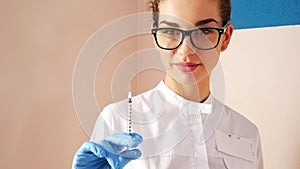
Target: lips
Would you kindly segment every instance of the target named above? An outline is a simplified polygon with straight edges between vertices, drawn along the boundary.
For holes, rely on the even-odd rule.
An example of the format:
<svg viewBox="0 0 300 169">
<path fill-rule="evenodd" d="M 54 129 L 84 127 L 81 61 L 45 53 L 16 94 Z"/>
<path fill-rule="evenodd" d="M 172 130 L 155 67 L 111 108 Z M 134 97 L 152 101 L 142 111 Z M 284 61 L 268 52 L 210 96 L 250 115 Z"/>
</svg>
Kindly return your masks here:
<svg viewBox="0 0 300 169">
<path fill-rule="evenodd" d="M 197 67 L 201 65 L 202 64 L 190 62 L 179 62 L 181 63 L 177 63 L 173 64 L 176 65 L 178 69 L 179 69 L 183 72 L 190 72 L 194 71 Z"/>
</svg>

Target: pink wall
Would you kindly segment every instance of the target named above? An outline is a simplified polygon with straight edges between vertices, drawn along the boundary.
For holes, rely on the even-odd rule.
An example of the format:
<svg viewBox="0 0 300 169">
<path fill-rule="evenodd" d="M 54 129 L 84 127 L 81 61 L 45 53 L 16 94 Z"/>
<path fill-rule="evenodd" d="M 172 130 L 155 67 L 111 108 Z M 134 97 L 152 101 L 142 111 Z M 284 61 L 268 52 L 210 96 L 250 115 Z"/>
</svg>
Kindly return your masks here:
<svg viewBox="0 0 300 169">
<path fill-rule="evenodd" d="M 0 121 L 1 139 L 0 143 L 1 151 L 0 160 L 1 168 L 12 169 L 22 168 L 41 169 L 62 169 L 71 168 L 73 155 L 78 147 L 88 138 L 82 129 L 75 113 L 72 100 L 72 83 L 73 71 L 79 51 L 90 36 L 99 28 L 112 20 L 128 14 L 136 12 L 136 1 L 131 0 L 89 1 L 56 0 L 48 1 L 29 0 L 25 1 L 8 0 L 1 2 L 0 9 L 0 44 L 0 79 L 0 100 L 1 116 Z M 122 46 L 127 49 L 128 45 Z"/>
</svg>

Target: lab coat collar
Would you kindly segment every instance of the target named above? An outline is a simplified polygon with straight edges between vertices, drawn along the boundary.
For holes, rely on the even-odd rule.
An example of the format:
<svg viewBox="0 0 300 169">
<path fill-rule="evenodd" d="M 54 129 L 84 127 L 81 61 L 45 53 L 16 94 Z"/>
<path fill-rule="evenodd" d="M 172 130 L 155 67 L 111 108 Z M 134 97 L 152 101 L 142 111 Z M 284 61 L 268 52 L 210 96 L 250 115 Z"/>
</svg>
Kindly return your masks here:
<svg viewBox="0 0 300 169">
<path fill-rule="evenodd" d="M 169 101 L 174 103 L 178 105 L 182 105 L 183 107 L 187 107 L 191 109 L 195 109 L 196 110 L 201 109 L 201 113 L 208 114 L 210 114 L 212 111 L 212 105 L 213 97 L 211 93 L 208 98 L 202 103 L 191 101 L 184 98 L 177 94 L 168 87 L 164 82 L 165 81 L 161 81 L 157 86 L 156 89 L 164 94 Z"/>
</svg>

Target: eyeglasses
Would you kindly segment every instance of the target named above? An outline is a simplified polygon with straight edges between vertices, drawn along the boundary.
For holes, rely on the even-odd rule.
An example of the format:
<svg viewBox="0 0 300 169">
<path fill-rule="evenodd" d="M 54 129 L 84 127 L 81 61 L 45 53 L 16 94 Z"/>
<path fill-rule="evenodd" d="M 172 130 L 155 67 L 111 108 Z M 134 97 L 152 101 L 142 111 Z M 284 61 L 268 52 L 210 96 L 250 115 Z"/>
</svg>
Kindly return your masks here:
<svg viewBox="0 0 300 169">
<path fill-rule="evenodd" d="M 209 27 L 201 28 L 197 28 L 189 30 L 184 30 L 176 28 L 153 28 L 151 31 L 153 35 L 158 46 L 159 47 L 166 50 L 172 50 L 177 48 L 183 43 L 185 36 L 189 36 L 190 38 L 191 44 L 198 49 L 203 50 L 208 50 L 213 49 L 217 47 L 219 43 L 221 35 L 225 33 L 226 31 L 227 25 L 226 25 L 222 28 L 215 28 Z"/>
</svg>

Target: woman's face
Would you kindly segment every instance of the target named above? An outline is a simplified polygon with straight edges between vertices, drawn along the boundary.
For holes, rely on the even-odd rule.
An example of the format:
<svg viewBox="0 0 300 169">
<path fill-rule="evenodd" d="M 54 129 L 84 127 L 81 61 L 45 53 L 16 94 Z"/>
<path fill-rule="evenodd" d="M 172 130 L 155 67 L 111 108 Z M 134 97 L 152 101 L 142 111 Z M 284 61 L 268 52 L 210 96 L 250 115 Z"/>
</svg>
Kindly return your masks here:
<svg viewBox="0 0 300 169">
<path fill-rule="evenodd" d="M 229 25 L 225 34 L 221 36 L 219 44 L 215 49 L 207 50 L 201 50 L 192 46 L 189 36 L 185 36 L 183 43 L 177 48 L 173 50 L 169 50 L 159 49 L 162 61 L 166 69 L 167 76 L 171 76 L 179 83 L 187 85 L 200 82 L 203 78 L 208 77 L 210 73 L 218 61 L 220 52 L 226 49 L 230 39 L 233 29 L 232 25 Z M 187 30 L 199 27 L 209 27 L 222 28 L 222 21 L 219 10 L 219 0 L 164 0 L 159 5 L 160 14 L 159 16 L 158 27 L 161 28 L 167 27 L 178 28 L 185 30 Z"/>
</svg>

